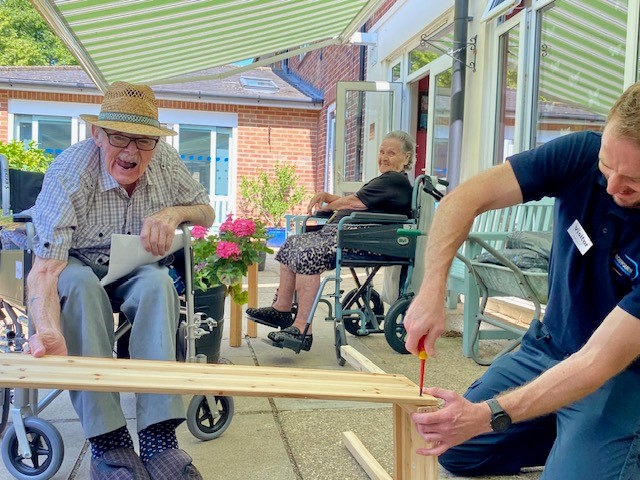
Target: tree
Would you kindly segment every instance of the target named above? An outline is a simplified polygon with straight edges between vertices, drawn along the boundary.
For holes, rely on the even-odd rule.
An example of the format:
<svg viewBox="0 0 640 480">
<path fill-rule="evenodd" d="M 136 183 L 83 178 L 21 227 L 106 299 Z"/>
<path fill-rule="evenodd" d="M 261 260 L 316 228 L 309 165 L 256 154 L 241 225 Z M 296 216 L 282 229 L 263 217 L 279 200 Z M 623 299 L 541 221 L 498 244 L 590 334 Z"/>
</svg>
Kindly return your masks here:
<svg viewBox="0 0 640 480">
<path fill-rule="evenodd" d="M 26 146 L 22 141 L 16 140 L 6 143 L 0 142 L 0 153 L 8 158 L 9 167 L 18 170 L 44 173 L 53 161 L 54 157 L 38 147 L 36 141 L 32 139 Z"/>
<path fill-rule="evenodd" d="M 307 194 L 305 186 L 298 185 L 298 179 L 294 165 L 282 165 L 276 161 L 271 178 L 265 170 L 258 171 L 258 175 L 250 179 L 241 177 L 240 192 L 243 198 L 242 203 L 243 209 L 262 219 L 269 226 L 280 226 L 286 212 L 290 211 L 302 202 Z"/>
<path fill-rule="evenodd" d="M 53 33 L 44 20 L 28 0 L 0 0 L 0 65 L 9 66 L 64 65 L 76 65 L 77 63 L 62 41 Z"/>
</svg>

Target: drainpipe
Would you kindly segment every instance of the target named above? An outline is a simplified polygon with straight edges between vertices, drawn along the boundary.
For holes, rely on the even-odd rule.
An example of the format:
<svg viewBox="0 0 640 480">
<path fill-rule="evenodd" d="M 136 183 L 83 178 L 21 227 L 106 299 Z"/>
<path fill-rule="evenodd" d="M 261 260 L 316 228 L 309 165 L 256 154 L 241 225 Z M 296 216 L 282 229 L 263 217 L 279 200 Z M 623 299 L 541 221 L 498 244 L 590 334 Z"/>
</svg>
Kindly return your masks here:
<svg viewBox="0 0 640 480">
<path fill-rule="evenodd" d="M 363 132 L 364 117 L 362 93 L 359 95 L 357 111 L 360 112 L 357 120 L 356 137 L 356 145 L 362 146 L 364 137 Z M 366 45 L 361 45 L 359 49 L 358 81 L 363 82 L 365 78 L 366 67 L 365 63 Z M 361 170 L 361 166 L 363 162 L 362 148 L 356 150 L 355 170 L 354 175 L 356 181 L 360 181 Z M 366 33 L 367 29 L 366 24 L 360 28 L 361 33 Z"/>
<path fill-rule="evenodd" d="M 451 102 L 449 136 L 447 172 L 447 179 L 449 183 L 449 189 L 455 188 L 460 182 L 461 161 L 464 107 L 465 74 L 467 57 L 468 5 L 468 0 L 455 0 L 454 9 L 454 47 L 451 83 Z"/>
</svg>

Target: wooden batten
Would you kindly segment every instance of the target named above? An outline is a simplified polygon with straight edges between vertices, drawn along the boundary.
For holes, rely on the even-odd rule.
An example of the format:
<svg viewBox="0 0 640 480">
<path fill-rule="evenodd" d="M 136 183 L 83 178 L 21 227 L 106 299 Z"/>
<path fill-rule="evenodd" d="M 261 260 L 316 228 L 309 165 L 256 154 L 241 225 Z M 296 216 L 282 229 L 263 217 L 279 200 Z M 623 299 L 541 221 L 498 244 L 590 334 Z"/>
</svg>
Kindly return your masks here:
<svg viewBox="0 0 640 480">
<path fill-rule="evenodd" d="M 211 364 L 62 356 L 46 356 L 38 359 L 29 355 L 7 354 L 0 356 L 0 387 L 15 388 L 30 388 L 177 394 L 298 398 L 393 403 L 396 469 L 394 478 L 401 480 L 437 480 L 437 463 L 435 457 L 422 457 L 414 452 L 423 443 L 409 416 L 421 407 L 436 406 L 439 400 L 428 395 L 418 396 L 416 385 L 404 376 L 395 374 L 336 371 L 309 369 Z M 383 471 L 363 446 L 359 447 L 357 437 L 349 439 L 355 451 L 379 477 L 371 477 L 384 479 Z"/>
<path fill-rule="evenodd" d="M 343 432 L 343 443 L 359 464 L 365 471 L 371 480 L 391 480 L 392 478 L 373 456 L 352 431 Z"/>
<path fill-rule="evenodd" d="M 27 355 L 8 354 L 0 356 L 0 387 L 49 388 L 75 390 L 164 393 L 175 394 L 208 394 L 219 395 L 306 398 L 407 404 L 429 406 L 437 401 L 432 397 L 416 395 L 416 385 L 402 375 L 290 368 L 189 363 L 62 356 L 50 356 L 35 358 Z"/>
</svg>

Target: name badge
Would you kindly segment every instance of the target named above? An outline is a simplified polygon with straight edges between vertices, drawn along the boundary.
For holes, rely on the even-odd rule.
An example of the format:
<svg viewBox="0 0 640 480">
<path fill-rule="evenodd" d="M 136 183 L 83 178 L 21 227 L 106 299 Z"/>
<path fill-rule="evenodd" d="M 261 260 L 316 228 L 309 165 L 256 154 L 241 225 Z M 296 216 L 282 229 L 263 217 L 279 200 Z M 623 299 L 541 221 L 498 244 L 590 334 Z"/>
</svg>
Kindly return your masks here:
<svg viewBox="0 0 640 480">
<path fill-rule="evenodd" d="M 593 243 L 578 220 L 576 219 L 568 229 L 567 231 L 576 246 L 581 254 L 584 255 L 593 245 Z"/>
</svg>

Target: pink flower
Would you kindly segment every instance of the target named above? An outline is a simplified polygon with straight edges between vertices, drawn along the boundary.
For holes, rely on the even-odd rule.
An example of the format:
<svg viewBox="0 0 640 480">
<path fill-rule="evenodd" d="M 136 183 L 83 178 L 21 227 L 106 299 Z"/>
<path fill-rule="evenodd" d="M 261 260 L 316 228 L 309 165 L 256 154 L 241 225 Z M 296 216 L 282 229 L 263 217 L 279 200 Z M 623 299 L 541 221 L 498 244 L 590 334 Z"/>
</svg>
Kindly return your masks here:
<svg viewBox="0 0 640 480">
<path fill-rule="evenodd" d="M 224 232 L 231 230 L 232 232 L 233 222 L 233 214 L 228 214 L 224 222 L 220 225 L 219 232 L 222 233 L 226 233 Z"/>
<path fill-rule="evenodd" d="M 218 243 L 216 249 L 216 253 L 218 257 L 227 259 L 232 257 L 235 261 L 240 258 L 241 252 L 239 246 L 232 242 L 222 241 Z"/>
<path fill-rule="evenodd" d="M 234 221 L 231 227 L 232 233 L 239 237 L 243 237 L 253 235 L 256 231 L 256 227 L 255 223 L 251 220 L 243 219 L 239 219 Z"/>
<path fill-rule="evenodd" d="M 198 225 L 197 225 L 192 228 L 191 232 L 191 236 L 196 239 L 204 239 L 208 234 L 208 229 L 202 226 Z"/>
</svg>

